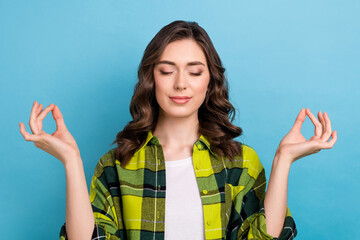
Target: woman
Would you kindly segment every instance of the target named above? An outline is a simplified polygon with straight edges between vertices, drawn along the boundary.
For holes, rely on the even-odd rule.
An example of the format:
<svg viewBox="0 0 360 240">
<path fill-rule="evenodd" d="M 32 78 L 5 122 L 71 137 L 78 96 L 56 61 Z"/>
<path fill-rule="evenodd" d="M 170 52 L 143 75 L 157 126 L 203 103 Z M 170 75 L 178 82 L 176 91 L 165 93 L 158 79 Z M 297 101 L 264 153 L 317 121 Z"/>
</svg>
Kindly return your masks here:
<svg viewBox="0 0 360 240">
<path fill-rule="evenodd" d="M 196 22 L 174 21 L 161 29 L 147 46 L 138 71 L 138 81 L 129 107 L 133 119 L 117 135 L 115 142 L 119 145 L 103 155 L 97 164 L 91 184 L 89 197 L 79 150 L 75 141 L 67 129 L 59 108 L 53 104 L 44 109 L 35 100 L 29 122 L 33 134 L 26 133 L 24 124 L 20 122 L 20 131 L 24 138 L 59 159 L 64 165 L 66 173 L 66 225 L 61 226 L 60 239 L 248 239 L 292 239 L 298 234 L 287 204 L 287 185 L 290 166 L 295 160 L 327 148 L 332 148 L 337 139 L 336 131 L 332 132 L 330 120 L 327 114 L 318 113 L 319 120 L 307 109 L 301 109 L 292 128 L 280 143 L 275 154 L 267 192 L 265 196 L 266 181 L 264 169 L 254 149 L 232 139 L 242 134 L 242 129 L 232 124 L 228 118 L 233 112 L 232 121 L 236 111 L 229 101 L 227 82 L 221 61 L 207 33 Z M 315 126 L 315 135 L 307 141 L 299 132 L 307 114 Z M 42 130 L 42 121 L 51 110 L 58 128 L 51 136 Z"/>
</svg>

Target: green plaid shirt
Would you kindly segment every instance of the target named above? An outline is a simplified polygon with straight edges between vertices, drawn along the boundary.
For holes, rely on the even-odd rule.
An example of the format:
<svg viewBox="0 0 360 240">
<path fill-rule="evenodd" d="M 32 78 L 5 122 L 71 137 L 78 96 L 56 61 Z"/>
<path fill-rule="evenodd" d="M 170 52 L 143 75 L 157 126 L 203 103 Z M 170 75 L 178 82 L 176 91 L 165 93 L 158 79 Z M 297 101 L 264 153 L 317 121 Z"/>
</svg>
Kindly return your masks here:
<svg viewBox="0 0 360 240">
<path fill-rule="evenodd" d="M 115 158 L 115 147 L 102 156 L 97 164 L 91 183 L 90 192 L 90 199 L 95 218 L 95 224 L 92 239 L 127 239 L 131 240 L 140 239 L 164 239 L 165 223 L 165 208 L 166 186 L 165 163 L 162 147 L 158 138 L 149 131 L 144 145 L 135 153 L 127 166 L 122 168 L 119 160 Z M 193 146 L 193 164 L 203 208 L 205 239 L 277 239 L 266 233 L 266 226 L 263 203 L 265 195 L 266 180 L 264 169 L 255 150 L 243 143 L 243 156 L 238 156 L 232 161 L 221 158 L 212 151 L 208 140 L 202 134 Z M 293 239 L 297 234 L 296 225 L 287 206 L 287 212 L 282 231 L 279 239 Z M 67 240 L 65 224 L 60 228 L 60 240 Z"/>
</svg>

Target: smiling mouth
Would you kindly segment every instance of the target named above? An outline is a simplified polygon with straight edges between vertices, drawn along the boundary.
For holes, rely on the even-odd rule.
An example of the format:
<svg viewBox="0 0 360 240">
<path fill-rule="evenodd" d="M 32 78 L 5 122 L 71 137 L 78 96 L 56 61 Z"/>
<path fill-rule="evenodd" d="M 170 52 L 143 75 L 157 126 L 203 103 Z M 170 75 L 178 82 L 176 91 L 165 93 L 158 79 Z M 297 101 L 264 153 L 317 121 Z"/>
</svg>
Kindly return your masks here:
<svg viewBox="0 0 360 240">
<path fill-rule="evenodd" d="M 184 96 L 170 96 L 170 98 L 184 99 L 189 99 L 192 97 Z"/>
<path fill-rule="evenodd" d="M 183 104 L 188 102 L 192 99 L 188 97 L 170 97 L 170 99 L 174 102 L 179 104 Z"/>
</svg>

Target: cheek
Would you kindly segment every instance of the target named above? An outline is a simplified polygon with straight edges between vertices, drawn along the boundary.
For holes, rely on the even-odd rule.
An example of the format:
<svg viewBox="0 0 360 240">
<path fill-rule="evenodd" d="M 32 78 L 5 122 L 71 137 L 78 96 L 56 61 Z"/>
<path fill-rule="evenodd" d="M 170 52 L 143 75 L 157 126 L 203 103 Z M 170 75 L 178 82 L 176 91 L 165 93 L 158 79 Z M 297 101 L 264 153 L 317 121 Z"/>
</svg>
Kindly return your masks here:
<svg viewBox="0 0 360 240">
<path fill-rule="evenodd" d="M 199 93 L 204 93 L 205 95 L 208 88 L 209 83 L 209 79 L 205 78 L 206 79 L 202 79 L 202 80 L 197 87 Z"/>
<path fill-rule="evenodd" d="M 201 105 L 204 101 L 205 99 L 208 86 L 208 81 L 204 80 L 202 83 L 197 86 L 196 87 L 196 93 L 194 92 L 196 96 L 196 101 L 197 105 Z"/>
<path fill-rule="evenodd" d="M 161 92 L 165 92 L 166 88 L 167 88 L 165 83 L 160 81 L 156 81 L 158 82 L 155 82 L 155 91 L 160 93 Z"/>
<path fill-rule="evenodd" d="M 161 103 L 162 102 L 166 101 L 167 96 L 168 92 L 169 86 L 168 87 L 164 81 L 155 81 L 155 96 L 157 101 Z"/>
</svg>

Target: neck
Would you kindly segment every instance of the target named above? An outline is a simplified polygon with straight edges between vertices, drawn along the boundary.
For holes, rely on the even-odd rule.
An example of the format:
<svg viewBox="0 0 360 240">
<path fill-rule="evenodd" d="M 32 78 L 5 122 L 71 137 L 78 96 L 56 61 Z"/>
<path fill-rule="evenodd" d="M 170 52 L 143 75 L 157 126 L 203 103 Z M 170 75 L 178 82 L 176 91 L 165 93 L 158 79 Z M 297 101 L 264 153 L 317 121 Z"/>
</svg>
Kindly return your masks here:
<svg viewBox="0 0 360 240">
<path fill-rule="evenodd" d="M 160 144 L 164 147 L 170 148 L 174 147 L 183 146 L 191 146 L 198 140 L 200 136 L 199 129 L 199 123 L 197 113 L 190 116 L 182 118 L 174 117 L 165 117 L 161 114 L 159 114 L 159 118 L 155 129 L 153 133 L 154 136 L 158 137 Z"/>
</svg>

